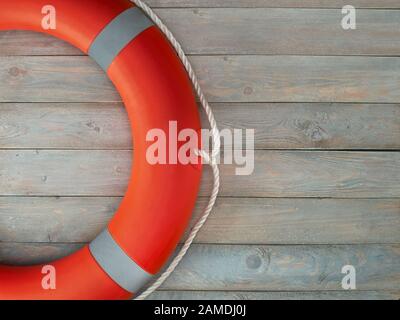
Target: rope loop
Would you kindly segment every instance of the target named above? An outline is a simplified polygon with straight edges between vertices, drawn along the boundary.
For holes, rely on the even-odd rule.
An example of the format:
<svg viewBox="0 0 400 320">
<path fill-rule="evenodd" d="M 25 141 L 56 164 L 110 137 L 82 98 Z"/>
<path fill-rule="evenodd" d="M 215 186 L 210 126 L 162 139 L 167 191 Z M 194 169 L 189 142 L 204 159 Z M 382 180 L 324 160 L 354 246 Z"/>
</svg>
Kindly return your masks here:
<svg viewBox="0 0 400 320">
<path fill-rule="evenodd" d="M 213 186 L 208 203 L 203 213 L 192 229 L 187 239 L 178 253 L 171 263 L 155 282 L 150 285 L 147 289 L 138 296 L 135 300 L 144 300 L 162 285 L 166 279 L 170 276 L 186 254 L 198 233 L 203 226 L 210 214 L 215 204 L 219 192 L 220 184 L 220 174 L 217 160 L 220 153 L 220 135 L 216 121 L 212 110 L 204 94 L 196 75 L 190 62 L 181 46 L 169 29 L 164 24 L 161 20 L 148 5 L 141 0 L 130 0 L 138 7 L 142 9 L 159 28 L 164 34 L 176 51 L 186 70 L 198 97 L 201 105 L 205 112 L 211 127 L 212 146 L 211 155 L 203 150 L 196 150 L 196 153 L 203 158 L 205 162 L 211 166 L 213 177 Z"/>
</svg>

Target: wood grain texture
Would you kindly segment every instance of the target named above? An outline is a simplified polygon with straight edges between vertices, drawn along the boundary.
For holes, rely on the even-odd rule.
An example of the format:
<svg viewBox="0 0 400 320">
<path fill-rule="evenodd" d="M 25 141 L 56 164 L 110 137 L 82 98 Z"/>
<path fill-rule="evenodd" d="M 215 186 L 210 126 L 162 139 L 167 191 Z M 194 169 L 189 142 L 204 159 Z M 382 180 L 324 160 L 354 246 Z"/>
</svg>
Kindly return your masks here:
<svg viewBox="0 0 400 320">
<path fill-rule="evenodd" d="M 356 268 L 358 290 L 376 289 L 399 290 L 400 286 L 400 249 L 399 245 L 389 246 L 376 245 L 366 246 L 247 246 L 219 246 L 195 245 L 188 256 L 164 285 L 163 289 L 176 290 L 245 290 L 278 290 L 284 288 L 289 291 L 294 290 L 341 290 L 341 281 L 343 277 L 341 270 L 344 265 L 352 265 Z"/>
<path fill-rule="evenodd" d="M 372 102 L 387 103 L 400 101 L 399 80 L 400 59 L 388 57 L 335 57 L 281 56 L 200 56 L 191 58 L 200 80 L 210 100 L 214 102 Z"/>
<path fill-rule="evenodd" d="M 255 129 L 255 149 L 337 149 L 348 150 L 355 149 L 396 150 L 400 149 L 400 105 L 382 104 L 347 104 L 301 103 L 289 104 L 285 103 L 269 104 L 263 103 L 257 104 L 237 103 L 221 104 L 217 103 L 212 105 L 220 129 Z M 3 150 L 8 148 L 17 149 L 31 148 L 42 149 L 132 149 L 131 133 L 127 115 L 121 103 L 4 103 L 0 105 L 0 145 Z M 209 127 L 203 113 L 203 127 Z M 227 142 L 222 140 L 223 145 L 231 145 Z"/>
<path fill-rule="evenodd" d="M 244 291 L 240 292 L 220 291 L 160 291 L 162 290 L 156 292 L 149 297 L 150 300 L 194 300 L 198 301 L 207 300 L 400 300 L 400 292 L 380 291 L 325 291 L 303 292 L 250 292 Z"/>
<path fill-rule="evenodd" d="M 70 243 L 66 244 L 44 243 L 4 243 L 0 242 L 0 264 L 11 265 L 33 265 L 45 262 L 50 262 L 73 253 L 86 244 L 72 244 Z"/>
<path fill-rule="evenodd" d="M 0 104 L 0 145 L 2 149 L 8 148 L 65 149 L 132 149 L 131 132 L 127 114 L 122 103 L 18 103 Z"/>
<path fill-rule="evenodd" d="M 344 30 L 341 25 L 343 15 L 340 10 L 312 9 L 273 9 L 269 8 L 239 9 L 222 8 L 224 9 L 193 9 L 158 9 L 156 12 L 181 42 L 186 53 L 191 54 L 206 54 L 210 55 L 221 54 L 318 55 L 390 55 L 395 56 L 400 54 L 400 10 L 357 10 L 357 31 Z M 0 34 L 1 47 L 0 55 L 56 55 L 60 54 L 69 55 L 78 55 L 83 53 L 60 41 L 47 36 L 25 32 L 8 31 Z M 25 43 L 34 43 L 27 48 Z"/>
<path fill-rule="evenodd" d="M 292 56 L 196 56 L 191 58 L 205 92 L 211 102 L 343 102 L 396 103 L 400 102 L 400 58 L 392 57 L 314 57 Z M 0 102 L 103 102 L 120 101 L 120 97 L 106 76 L 89 57 L 54 57 L 5 57 L 0 60 Z"/>
<path fill-rule="evenodd" d="M 252 7 L 261 8 L 281 8 L 285 7 L 294 8 L 341 8 L 350 3 L 346 0 L 244 0 L 246 1 L 240 0 L 147 0 L 148 4 L 153 7 L 223 7 L 227 8 L 231 7 L 246 8 Z M 396 0 L 352 0 L 351 4 L 358 8 L 400 8 L 400 3 Z"/>
<path fill-rule="evenodd" d="M 343 265 L 353 265 L 357 271 L 357 290 L 381 290 L 400 291 L 400 245 L 385 245 L 299 246 L 220 245 L 196 245 L 192 246 L 188 254 L 172 275 L 163 286 L 163 290 L 191 290 L 268 291 L 280 291 L 283 287 L 287 291 L 303 291 L 342 290 L 341 283 L 343 276 L 341 272 Z M 0 263 L 27 264 L 38 263 L 47 261 L 51 258 L 63 256 L 77 249 L 81 245 L 75 244 L 44 244 L 0 243 Z"/>
<path fill-rule="evenodd" d="M 348 198 L 363 198 L 398 197 L 399 193 L 400 163 L 400 153 L 362 152 L 298 152 L 258 151 L 255 155 L 255 169 L 253 174 L 249 176 L 237 176 L 235 167 L 222 165 L 222 182 L 221 195 L 229 196 L 272 197 L 324 197 L 333 198 L 337 197 Z M 211 185 L 207 180 L 202 192 L 208 195 Z"/>
<path fill-rule="evenodd" d="M 0 81 L 2 85 L 0 88 L 0 102 L 40 102 L 44 101 L 51 102 L 66 101 L 73 102 L 108 101 L 119 101 L 120 97 L 107 77 L 97 64 L 88 57 L 41 57 L 18 57 L 11 56 L 0 58 Z"/>
<path fill-rule="evenodd" d="M 215 209 L 196 239 L 195 243 L 244 244 L 325 244 L 400 243 L 400 200 L 395 199 L 253 199 L 219 198 Z M 54 197 L 0 197 L 0 242 L 47 242 L 78 243 L 91 241 L 107 224 L 115 212 L 121 200 L 119 197 L 108 198 Z M 206 198 L 200 198 L 195 209 L 192 226 L 206 205 Z"/>
<path fill-rule="evenodd" d="M 0 31 L 0 56 L 12 56 L 51 55 L 83 55 L 83 52 L 69 44 L 52 36 L 45 34 L 28 31 L 10 30 L 8 31 Z M 29 46 L 25 45 L 29 42 Z"/>
<path fill-rule="evenodd" d="M 122 196 L 125 192 L 130 174 L 130 165 L 132 157 L 132 151 L 81 151 L 56 150 L 52 151 L 36 150 L 12 150 L 8 151 L 0 150 L 0 161 L 2 165 L 0 169 L 1 180 L 0 185 L 0 194 L 7 195 L 97 195 Z"/>
<path fill-rule="evenodd" d="M 220 198 L 217 202 L 215 210 L 196 239 L 196 243 L 245 244 L 326 244 L 383 243 L 400 243 L 400 201 L 395 199 L 276 199 L 254 198 L 250 199 L 242 198 Z M 197 204 L 196 217 L 205 206 L 203 200 Z"/>
<path fill-rule="evenodd" d="M 221 165 L 222 184 L 220 195 L 234 197 L 287 197 L 370 198 L 394 198 L 400 196 L 400 187 L 398 182 L 400 178 L 400 152 L 336 152 L 264 151 L 260 150 L 255 152 L 255 168 L 253 174 L 245 176 L 236 176 L 237 165 Z M 130 174 L 132 152 L 128 151 L 40 150 L 0 150 L 0 176 L 0 194 L 28 196 L 33 195 L 45 196 L 49 195 L 88 196 L 123 196 Z M 201 195 L 208 195 L 211 187 L 211 176 L 209 167 L 205 167 Z"/>
<path fill-rule="evenodd" d="M 190 54 L 258 54 L 281 55 L 400 55 L 400 10 L 357 10 L 357 31 L 344 30 L 341 25 L 343 15 L 340 10 L 290 9 L 234 9 L 224 8 L 222 9 L 172 9 L 156 10 L 159 15 L 181 42 L 185 51 Z"/>
</svg>

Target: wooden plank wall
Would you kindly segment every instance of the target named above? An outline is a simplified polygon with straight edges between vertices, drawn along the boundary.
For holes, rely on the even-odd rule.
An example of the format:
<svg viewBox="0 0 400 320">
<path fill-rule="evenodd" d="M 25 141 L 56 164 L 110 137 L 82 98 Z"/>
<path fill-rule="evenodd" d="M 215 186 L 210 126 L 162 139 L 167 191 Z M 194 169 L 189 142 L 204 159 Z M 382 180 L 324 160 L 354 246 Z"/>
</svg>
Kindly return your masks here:
<svg viewBox="0 0 400 320">
<path fill-rule="evenodd" d="M 222 189 L 215 211 L 182 264 L 153 298 L 200 299 L 206 298 L 241 299 L 400 299 L 400 9 L 399 0 L 270 0 L 149 0 L 188 52 L 213 107 L 221 128 L 256 128 L 255 173 L 251 176 L 234 176 L 234 166 L 222 165 Z M 40 34 L 10 31 L 0 33 L 0 262 L 24 264 L 48 261 L 67 254 L 91 240 L 106 224 L 118 206 L 127 184 L 132 153 L 128 121 L 118 94 L 97 65 L 68 44 Z M 357 6 L 357 31 L 343 31 L 340 25 L 341 7 L 347 3 Z M 357 272 L 357 291 L 341 290 L 341 267 L 347 264 L 355 265 Z M 195 217 L 204 206 L 210 189 L 210 172 L 206 169 Z"/>
</svg>

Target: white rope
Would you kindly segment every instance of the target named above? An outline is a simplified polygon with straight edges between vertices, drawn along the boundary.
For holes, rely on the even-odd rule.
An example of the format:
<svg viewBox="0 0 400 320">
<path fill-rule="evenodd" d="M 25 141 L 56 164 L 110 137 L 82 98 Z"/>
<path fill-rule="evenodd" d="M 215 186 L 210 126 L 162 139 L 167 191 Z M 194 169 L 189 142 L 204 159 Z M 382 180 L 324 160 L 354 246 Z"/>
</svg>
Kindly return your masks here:
<svg viewBox="0 0 400 320">
<path fill-rule="evenodd" d="M 220 151 L 220 136 L 215 118 L 211 108 L 207 101 L 192 67 L 181 46 L 173 35 L 160 19 L 147 4 L 140 0 L 130 0 L 133 2 L 146 13 L 165 35 L 175 49 L 185 68 L 192 82 L 201 104 L 207 116 L 211 127 L 212 145 L 211 156 L 205 150 L 198 150 L 198 155 L 202 157 L 211 166 L 213 175 L 213 187 L 208 204 L 200 218 L 192 229 L 190 234 L 181 249 L 166 270 L 160 276 L 157 280 L 134 300 L 144 300 L 162 285 L 166 279 L 170 276 L 186 254 L 197 234 L 204 224 L 209 216 L 214 206 L 219 192 L 220 182 L 220 176 L 217 162 Z"/>
</svg>

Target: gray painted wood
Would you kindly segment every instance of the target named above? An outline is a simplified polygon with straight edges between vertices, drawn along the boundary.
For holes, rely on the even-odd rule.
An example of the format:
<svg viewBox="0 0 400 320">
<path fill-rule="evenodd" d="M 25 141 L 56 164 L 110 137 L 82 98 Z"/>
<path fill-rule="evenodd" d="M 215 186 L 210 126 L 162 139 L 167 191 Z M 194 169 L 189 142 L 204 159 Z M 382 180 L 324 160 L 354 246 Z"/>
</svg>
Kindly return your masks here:
<svg viewBox="0 0 400 320">
<path fill-rule="evenodd" d="M 89 151 L 82 150 L 78 151 L 60 150 L 49 151 L 43 150 L 0 150 L 0 161 L 2 165 L 0 169 L 1 180 L 0 185 L 0 194 L 5 195 L 95 195 L 120 196 L 124 194 L 130 174 L 130 166 L 132 155 L 132 151 L 105 151 L 101 150 Z"/>
<path fill-rule="evenodd" d="M 0 107 L 0 144 L 2 149 L 7 148 L 70 149 L 132 149 L 132 143 L 130 127 L 126 111 L 121 103 L 6 103 L 2 103 Z"/>
<path fill-rule="evenodd" d="M 240 292 L 220 291 L 157 291 L 148 298 L 151 300 L 194 300 L 198 301 L 207 300 L 400 300 L 400 292 L 380 291 L 328 291 L 306 292 L 250 292 L 244 291 Z"/>
<path fill-rule="evenodd" d="M 388 104 L 326 104 L 322 103 L 302 104 L 289 104 L 285 103 L 271 104 L 254 104 L 240 103 L 218 104 L 212 105 L 220 129 L 255 129 L 255 148 L 260 149 L 360 149 L 395 150 L 400 148 L 400 106 Z M 132 144 L 130 127 L 126 113 L 121 103 L 17 103 L 2 104 L 0 106 L 0 148 L 77 149 L 132 149 Z M 209 127 L 203 113 L 203 127 Z"/>
<path fill-rule="evenodd" d="M 168 290 L 184 290 L 277 291 L 284 289 L 288 291 L 307 291 L 342 290 L 341 283 L 343 276 L 341 272 L 343 265 L 353 265 L 357 271 L 357 290 L 383 290 L 400 291 L 400 245 L 385 245 L 299 246 L 219 245 L 197 245 L 192 246 L 188 254 L 172 275 L 161 288 Z M 77 249 L 80 245 L 74 244 L 44 244 L 0 243 L 0 263 L 28 264 L 44 262 L 51 258 L 63 256 Z"/>
<path fill-rule="evenodd" d="M 275 197 L 324 197 L 361 198 L 398 197 L 400 173 L 399 167 L 400 163 L 400 153 L 359 152 L 291 152 L 258 151 L 255 155 L 255 172 L 249 176 L 236 176 L 236 170 L 231 166 L 222 166 L 222 183 L 221 194 L 228 196 Z M 208 188 L 202 188 L 209 191 L 210 185 L 208 181 Z"/>
<path fill-rule="evenodd" d="M 163 20 L 171 29 L 181 42 L 186 52 L 192 54 L 242 54 L 301 55 L 400 55 L 400 10 L 357 10 L 357 32 L 343 30 L 341 23 L 343 16 L 341 10 L 289 9 L 256 8 L 252 9 L 196 9 L 176 9 L 157 10 Z"/>
<path fill-rule="evenodd" d="M 215 209 L 196 239 L 195 243 L 244 244 L 325 244 L 374 243 L 400 243 L 400 199 L 273 199 L 219 198 Z M 98 197 L 91 198 L 69 197 L 0 197 L 0 242 L 90 242 L 105 227 L 118 207 L 121 197 L 112 198 Z M 206 198 L 199 198 L 192 222 L 196 221 L 206 204 Z"/>
<path fill-rule="evenodd" d="M 10 31 L 0 31 L 0 56 L 13 56 L 20 55 L 24 56 L 37 55 L 83 55 L 83 52 L 75 48 L 67 43 L 49 35 L 27 31 L 8 30 Z M 25 45 L 29 42 L 29 46 Z"/>
<path fill-rule="evenodd" d="M 70 254 L 76 251 L 80 248 L 84 246 L 84 244 L 74 244 L 68 243 L 64 244 L 44 243 L 14 243 L 0 242 L 0 264 L 11 265 L 33 265 L 45 262 L 50 262 L 62 257 Z"/>
<path fill-rule="evenodd" d="M 253 198 L 249 199 L 243 198 L 219 198 L 215 210 L 196 239 L 196 243 L 247 244 L 339 244 L 362 243 L 400 243 L 400 201 L 395 199 L 277 199 Z M 196 216 L 205 205 L 200 201 L 197 207 Z"/>
<path fill-rule="evenodd" d="M 0 102 L 40 102 L 44 101 L 51 102 L 67 101 L 72 102 L 105 101 L 113 101 L 120 100 L 120 97 L 105 74 L 96 63 L 87 57 L 55 57 L 46 57 L 42 56 L 38 57 L 23 56 L 21 57 L 8 56 L 0 58 L 0 81 L 2 85 L 0 88 Z"/>
<path fill-rule="evenodd" d="M 396 102 L 400 100 L 400 82 L 399 77 L 400 59 L 388 57 L 320 57 L 298 56 L 197 56 L 192 59 L 200 80 L 210 100 L 214 102 L 351 102 L 374 102 L 385 103 Z"/>
<path fill-rule="evenodd" d="M 148 4 L 153 7 L 227 7 L 225 8 L 231 7 L 246 8 L 250 7 L 263 8 L 263 7 L 270 8 L 278 7 L 301 8 L 341 8 L 345 5 L 349 5 L 349 1 L 345 0 L 244 0 L 246 1 L 240 0 L 147 0 Z M 400 3 L 396 0 L 352 0 L 351 4 L 358 8 L 400 8 Z"/>
<path fill-rule="evenodd" d="M 311 9 L 283 9 L 275 8 L 233 9 L 229 8 L 213 9 L 204 8 L 184 9 L 156 9 L 162 19 L 181 42 L 186 53 L 191 54 L 241 54 L 328 55 L 400 55 L 400 12 L 396 10 L 357 10 L 357 31 L 344 30 L 341 26 L 342 15 L 341 10 Z M 1 48 L 0 55 L 40 55 L 49 54 L 80 55 L 79 51 L 60 41 L 55 40 L 48 36 L 38 35 L 33 33 L 9 31 L 4 33 L 0 33 Z M 28 48 L 25 43 L 33 43 Z"/>
<path fill-rule="evenodd" d="M 289 291 L 294 290 L 342 290 L 341 281 L 343 277 L 341 270 L 344 265 L 353 265 L 357 272 L 357 286 L 359 290 L 380 289 L 400 290 L 400 247 L 396 245 L 390 246 L 374 245 L 366 246 L 362 245 L 358 246 L 219 246 L 195 245 L 188 256 L 164 285 L 163 289 L 184 290 L 244 290 L 278 290 L 282 287 Z"/>
<path fill-rule="evenodd" d="M 95 238 L 106 226 L 108 222 L 116 211 L 122 198 L 116 197 L 88 197 L 90 198 L 74 197 L 67 198 L 61 197 L 0 197 L 0 242 L 79 242 L 89 242 Z"/>
<path fill-rule="evenodd" d="M 253 175 L 236 176 L 237 165 L 221 165 L 222 184 L 220 196 L 241 197 L 322 197 L 361 198 L 378 197 L 391 198 L 400 196 L 400 187 L 398 182 L 400 178 L 400 153 L 394 152 L 337 152 L 265 151 L 260 150 L 255 152 L 255 167 Z M 0 194 L 28 196 L 32 195 L 104 196 L 123 196 L 130 175 L 131 151 L 114 151 L 98 150 L 94 151 L 76 150 L 0 150 L 0 176 Z M 209 167 L 205 167 L 204 182 L 200 193 L 208 196 L 211 186 L 211 176 Z"/>
<path fill-rule="evenodd" d="M 196 56 L 191 58 L 205 92 L 211 102 L 358 102 L 395 103 L 400 102 L 400 80 L 398 76 L 400 72 L 400 57 L 315 57 L 293 56 Z M 0 102 L 102 102 L 119 101 L 120 97 L 100 68 L 88 57 L 41 57 L 5 57 L 0 60 L 0 80 L 3 85 L 0 88 Z"/>
</svg>

